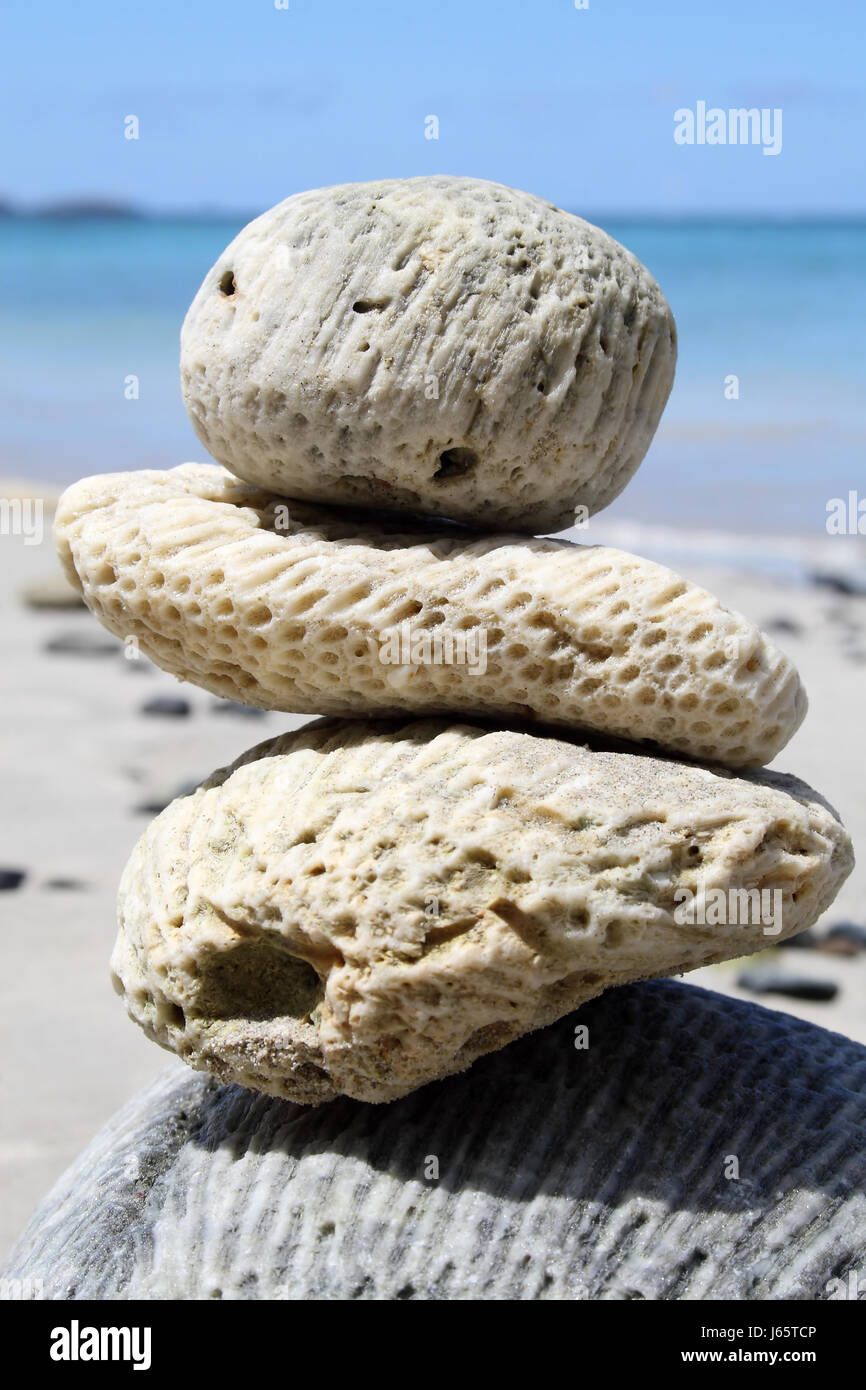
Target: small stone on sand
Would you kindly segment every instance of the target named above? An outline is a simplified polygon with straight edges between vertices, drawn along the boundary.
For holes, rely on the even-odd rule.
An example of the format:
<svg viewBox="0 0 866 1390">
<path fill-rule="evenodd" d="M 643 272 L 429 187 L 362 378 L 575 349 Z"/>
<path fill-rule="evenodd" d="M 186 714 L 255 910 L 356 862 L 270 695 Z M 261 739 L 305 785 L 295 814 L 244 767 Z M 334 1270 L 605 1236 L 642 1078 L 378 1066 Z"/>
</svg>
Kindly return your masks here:
<svg viewBox="0 0 866 1390">
<path fill-rule="evenodd" d="M 832 982 L 787 974 L 781 971 L 757 969 L 743 971 L 738 978 L 737 983 L 740 988 L 756 994 L 779 994 L 797 998 L 824 1002 L 833 1000 L 839 992 L 839 986 Z"/>
<path fill-rule="evenodd" d="M 82 608 L 86 606 L 80 592 L 74 589 L 62 572 L 58 573 L 33 582 L 22 587 L 18 592 L 20 600 L 25 606 L 36 609 L 64 610 Z"/>
<path fill-rule="evenodd" d="M 188 717 L 192 712 L 190 703 L 182 697 L 164 696 L 156 696 L 141 706 L 141 713 L 146 715 L 168 717 Z"/>
<path fill-rule="evenodd" d="M 116 655 L 121 649 L 121 644 L 115 639 L 109 636 L 90 633 L 70 633 L 62 634 L 49 640 L 43 647 L 44 651 L 51 654 L 83 656 L 97 656 Z"/>
</svg>

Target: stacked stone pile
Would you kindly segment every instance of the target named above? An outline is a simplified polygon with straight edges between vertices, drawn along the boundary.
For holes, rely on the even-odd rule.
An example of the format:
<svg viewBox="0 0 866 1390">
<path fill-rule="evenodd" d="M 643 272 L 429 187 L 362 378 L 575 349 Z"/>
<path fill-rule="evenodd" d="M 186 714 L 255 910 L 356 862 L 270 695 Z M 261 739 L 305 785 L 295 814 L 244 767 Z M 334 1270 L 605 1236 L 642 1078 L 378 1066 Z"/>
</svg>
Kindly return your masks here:
<svg viewBox="0 0 866 1390">
<path fill-rule="evenodd" d="M 668 305 L 645 267 L 604 233 L 534 197 L 472 179 L 424 178 L 325 189 L 292 197 L 244 229 L 207 275 L 183 326 L 181 379 L 191 421 L 217 464 L 94 477 L 69 488 L 59 505 L 55 532 L 65 570 L 101 623 L 178 677 L 256 707 L 339 716 L 263 744 L 171 806 L 146 830 L 122 879 L 114 973 L 130 1013 L 155 1040 L 224 1080 L 304 1103 L 394 1100 L 563 1015 L 609 987 L 752 952 L 808 927 L 829 904 L 853 862 L 846 832 L 818 795 L 793 778 L 759 770 L 783 748 L 805 714 L 806 700 L 791 662 L 750 623 L 668 569 L 614 549 L 536 538 L 606 506 L 626 485 L 650 444 L 673 381 L 676 331 Z M 772 927 L 763 913 L 682 917 L 709 889 L 747 906 L 773 896 Z"/>
</svg>

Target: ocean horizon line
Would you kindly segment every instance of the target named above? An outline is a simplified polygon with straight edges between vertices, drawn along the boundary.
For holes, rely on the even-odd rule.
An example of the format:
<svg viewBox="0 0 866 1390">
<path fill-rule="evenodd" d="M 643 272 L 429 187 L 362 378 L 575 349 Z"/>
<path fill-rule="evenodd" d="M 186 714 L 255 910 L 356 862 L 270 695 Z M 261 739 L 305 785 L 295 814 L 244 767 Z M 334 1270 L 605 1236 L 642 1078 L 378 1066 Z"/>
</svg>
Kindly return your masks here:
<svg viewBox="0 0 866 1390">
<path fill-rule="evenodd" d="M 260 209 L 207 207 L 159 208 L 107 196 L 71 196 L 25 203 L 0 195 L 0 222 L 36 221 L 170 223 L 208 223 L 247 222 L 267 211 L 272 204 L 264 202 Z M 632 209 L 624 210 L 581 208 L 563 202 L 563 210 L 591 222 L 619 222 L 670 227 L 711 226 L 751 227 L 856 226 L 866 224 L 866 208 L 845 210 L 785 210 L 777 212 L 759 209 L 642 210 Z"/>
</svg>

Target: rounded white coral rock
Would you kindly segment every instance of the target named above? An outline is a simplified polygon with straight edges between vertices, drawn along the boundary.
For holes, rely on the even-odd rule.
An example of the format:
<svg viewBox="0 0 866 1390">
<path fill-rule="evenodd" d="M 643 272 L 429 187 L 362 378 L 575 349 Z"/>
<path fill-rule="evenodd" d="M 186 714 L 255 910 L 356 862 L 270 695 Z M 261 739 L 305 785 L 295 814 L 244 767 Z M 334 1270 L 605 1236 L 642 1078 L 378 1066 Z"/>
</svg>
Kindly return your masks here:
<svg viewBox="0 0 866 1390">
<path fill-rule="evenodd" d="M 478 179 L 437 176 L 339 186 L 296 194 L 247 225 L 208 273 L 187 315 L 182 334 L 181 375 L 185 403 L 200 440 L 217 460 L 248 481 L 295 498 L 418 510 L 485 526 L 549 532 L 572 523 L 576 505 L 595 513 L 621 492 L 649 447 L 672 385 L 676 353 L 674 320 L 657 284 L 638 260 L 600 229 L 531 195 Z"/>
</svg>

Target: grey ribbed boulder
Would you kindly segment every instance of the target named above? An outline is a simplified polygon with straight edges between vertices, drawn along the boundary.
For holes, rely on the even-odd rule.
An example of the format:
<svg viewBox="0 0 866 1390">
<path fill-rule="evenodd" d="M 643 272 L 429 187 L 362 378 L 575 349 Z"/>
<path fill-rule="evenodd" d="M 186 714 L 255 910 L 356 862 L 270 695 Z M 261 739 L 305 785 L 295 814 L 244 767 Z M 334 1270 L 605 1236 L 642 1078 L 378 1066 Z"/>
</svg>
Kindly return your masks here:
<svg viewBox="0 0 866 1390">
<path fill-rule="evenodd" d="M 792 1017 L 667 980 L 614 990 L 554 1025 L 479 1061 L 466 1073 L 433 1084 L 385 1108 L 341 1098 L 315 1110 L 215 1082 L 178 1065 L 124 1108 L 63 1177 L 36 1213 L 8 1262 L 6 1278 L 43 1280 L 45 1297 L 64 1299 L 820 1299 L 836 1297 L 849 1270 L 864 1268 L 866 1160 L 861 1142 L 866 1114 L 866 1048 Z"/>
</svg>

